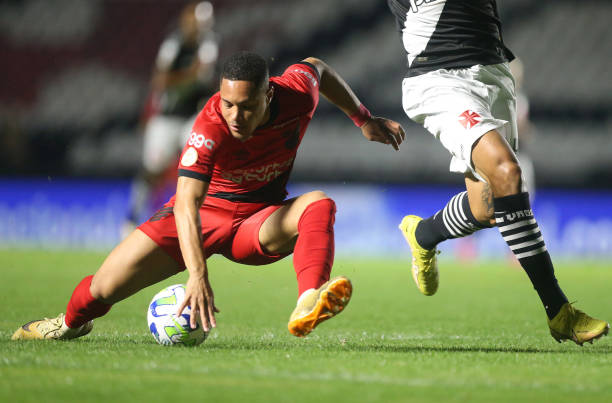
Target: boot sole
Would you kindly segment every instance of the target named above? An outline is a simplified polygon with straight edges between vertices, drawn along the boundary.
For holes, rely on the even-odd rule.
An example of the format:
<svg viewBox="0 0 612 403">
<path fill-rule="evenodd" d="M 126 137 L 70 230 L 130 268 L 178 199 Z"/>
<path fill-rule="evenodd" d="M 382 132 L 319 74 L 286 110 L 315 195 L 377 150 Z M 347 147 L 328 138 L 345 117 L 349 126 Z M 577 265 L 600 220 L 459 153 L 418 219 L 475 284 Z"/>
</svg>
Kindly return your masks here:
<svg viewBox="0 0 612 403">
<path fill-rule="evenodd" d="M 352 293 L 352 285 L 349 279 L 344 277 L 340 277 L 330 283 L 326 288 L 320 291 L 320 295 L 314 308 L 311 312 L 304 316 L 289 323 L 288 328 L 291 333 L 298 337 L 304 337 L 310 333 L 320 323 L 340 313 L 347 305 L 350 300 Z"/>
<path fill-rule="evenodd" d="M 551 336 L 559 343 L 565 342 L 563 341 L 568 340 L 574 341 L 577 345 L 582 346 L 585 342 L 589 342 L 591 345 L 596 340 L 604 336 L 608 335 L 610 329 L 610 325 L 608 323 L 607 326 L 600 332 L 590 337 L 586 338 L 580 342 L 575 334 L 570 337 L 567 336 L 555 331 L 552 329 L 550 329 Z"/>
</svg>

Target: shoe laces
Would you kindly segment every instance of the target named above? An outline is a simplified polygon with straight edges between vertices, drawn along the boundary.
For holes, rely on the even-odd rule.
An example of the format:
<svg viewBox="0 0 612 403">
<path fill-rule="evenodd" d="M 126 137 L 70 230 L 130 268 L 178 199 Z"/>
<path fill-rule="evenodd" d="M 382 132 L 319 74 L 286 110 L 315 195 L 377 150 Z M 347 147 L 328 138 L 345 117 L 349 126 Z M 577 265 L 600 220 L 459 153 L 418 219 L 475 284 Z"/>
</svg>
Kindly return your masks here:
<svg viewBox="0 0 612 403">
<path fill-rule="evenodd" d="M 567 315 L 568 321 L 567 319 L 567 324 L 572 330 L 584 328 L 589 327 L 594 319 L 584 312 L 572 306 L 578 301 L 574 301 L 569 303 Z"/>
<path fill-rule="evenodd" d="M 62 326 L 64 319 L 64 314 L 60 313 L 56 318 L 44 318 L 38 328 L 41 334 L 46 337 L 48 335 L 54 332 L 59 332 Z"/>
<path fill-rule="evenodd" d="M 570 303 L 570 309 L 571 309 L 574 320 L 576 326 L 588 326 L 594 319 L 584 312 L 572 306 L 576 301 Z"/>
<path fill-rule="evenodd" d="M 440 251 L 435 248 L 430 250 L 424 249 L 418 250 L 420 259 L 424 262 L 424 263 L 426 267 L 433 267 L 434 260 L 436 259 L 437 255 L 439 255 Z"/>
</svg>

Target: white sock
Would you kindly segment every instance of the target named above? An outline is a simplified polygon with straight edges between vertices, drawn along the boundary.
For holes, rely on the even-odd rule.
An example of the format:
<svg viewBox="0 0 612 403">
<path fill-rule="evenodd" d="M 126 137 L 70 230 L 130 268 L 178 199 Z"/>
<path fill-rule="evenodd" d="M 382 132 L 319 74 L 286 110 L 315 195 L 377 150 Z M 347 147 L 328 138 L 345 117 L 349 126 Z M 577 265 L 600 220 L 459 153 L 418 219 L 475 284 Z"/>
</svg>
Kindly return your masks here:
<svg viewBox="0 0 612 403">
<path fill-rule="evenodd" d="M 67 326 L 65 319 L 65 315 L 64 318 L 62 322 L 61 329 L 63 331 L 71 330 L 73 328 L 68 327 L 68 324 Z"/>
</svg>

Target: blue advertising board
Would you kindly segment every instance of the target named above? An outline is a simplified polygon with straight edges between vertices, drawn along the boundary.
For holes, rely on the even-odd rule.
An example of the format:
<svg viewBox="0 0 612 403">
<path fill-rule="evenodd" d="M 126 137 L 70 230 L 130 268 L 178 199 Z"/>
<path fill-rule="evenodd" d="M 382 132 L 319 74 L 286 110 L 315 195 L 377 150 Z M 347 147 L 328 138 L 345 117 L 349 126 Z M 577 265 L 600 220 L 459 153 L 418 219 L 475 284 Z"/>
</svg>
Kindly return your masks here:
<svg viewBox="0 0 612 403">
<path fill-rule="evenodd" d="M 120 239 L 120 227 L 127 214 L 130 186 L 129 181 L 33 179 L 2 179 L 0 183 L 0 245 L 4 248 L 18 247 L 105 250 L 112 248 Z M 436 212 L 462 188 L 418 186 L 331 184 L 295 184 L 289 187 L 290 197 L 316 189 L 323 190 L 336 201 L 338 211 L 336 217 L 336 251 L 338 255 L 363 256 L 407 257 L 409 253 L 397 226 L 405 214 L 414 214 L 426 217 Z M 560 190 L 540 189 L 532 205 L 550 252 L 556 257 L 612 258 L 612 191 Z M 442 245 L 443 257 L 455 258 L 490 257 L 508 256 L 508 249 L 495 228 L 481 231 L 468 238 L 448 241 Z"/>
<path fill-rule="evenodd" d="M 4 247 L 34 247 L 47 249 L 64 248 L 108 250 L 120 240 L 119 228 L 126 216 L 130 186 L 128 181 L 96 181 L 44 179 L 5 179 L 0 181 L 0 244 Z"/>
</svg>

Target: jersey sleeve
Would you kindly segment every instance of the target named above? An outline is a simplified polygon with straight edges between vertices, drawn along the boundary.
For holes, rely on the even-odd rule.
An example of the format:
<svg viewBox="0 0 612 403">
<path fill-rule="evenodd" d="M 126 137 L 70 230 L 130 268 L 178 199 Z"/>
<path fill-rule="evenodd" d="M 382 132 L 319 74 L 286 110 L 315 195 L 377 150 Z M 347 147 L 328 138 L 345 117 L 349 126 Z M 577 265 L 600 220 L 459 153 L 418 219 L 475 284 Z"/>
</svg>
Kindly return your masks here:
<svg viewBox="0 0 612 403">
<path fill-rule="evenodd" d="M 191 133 L 187 142 L 183 149 L 179 162 L 178 169 L 178 176 L 185 176 L 201 180 L 206 182 L 210 182 L 213 172 L 215 163 L 220 152 L 225 135 L 218 125 L 206 121 L 200 113 L 194 124 Z"/>
<path fill-rule="evenodd" d="M 320 77 L 318 71 L 315 66 L 310 63 L 302 61 L 302 62 L 291 65 L 285 70 L 281 77 L 282 81 L 289 87 L 308 96 L 312 101 L 312 109 L 314 110 L 318 104 L 319 96 Z"/>
</svg>

